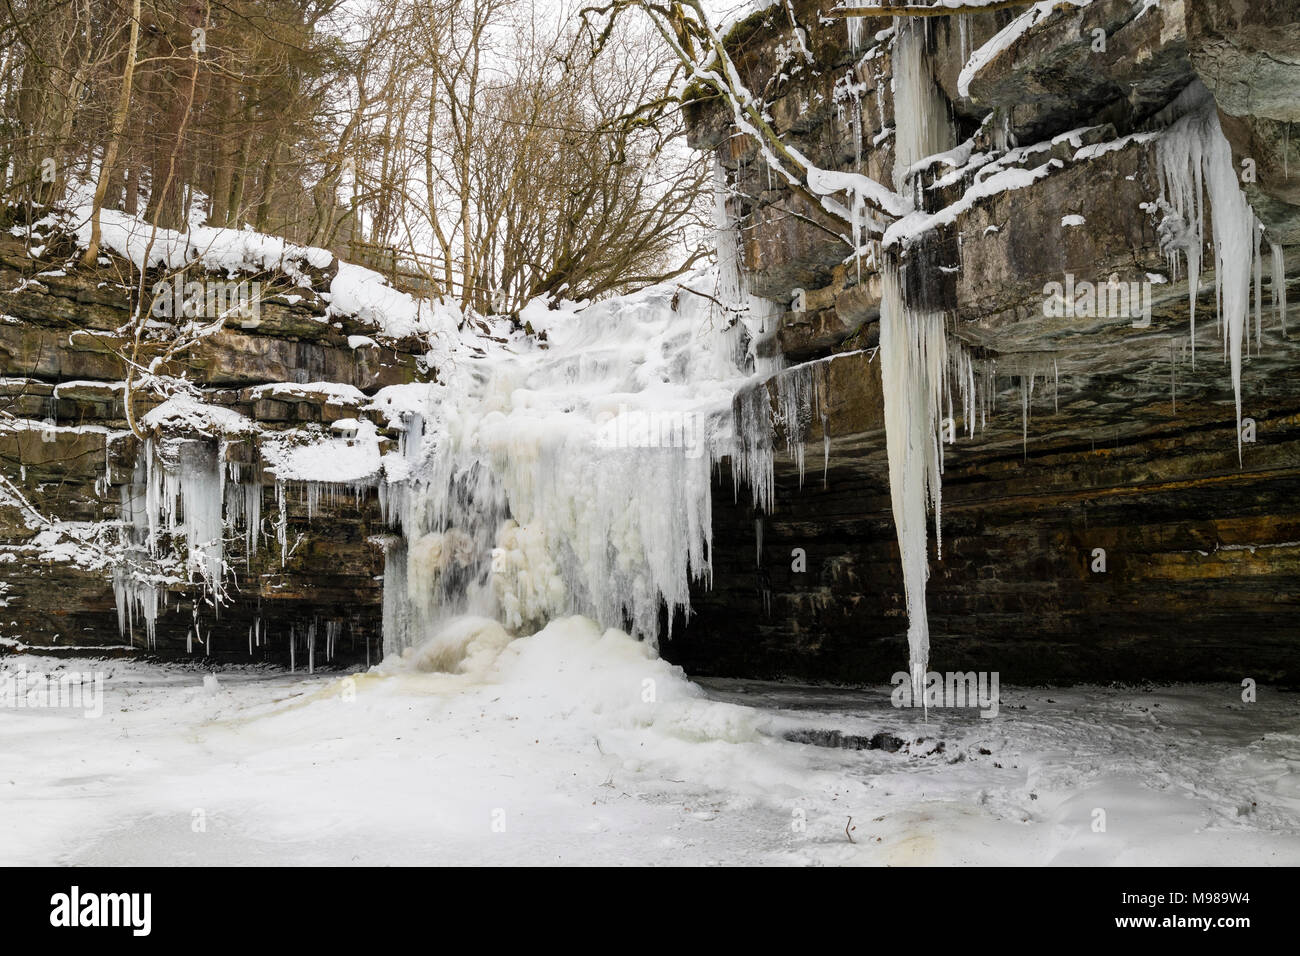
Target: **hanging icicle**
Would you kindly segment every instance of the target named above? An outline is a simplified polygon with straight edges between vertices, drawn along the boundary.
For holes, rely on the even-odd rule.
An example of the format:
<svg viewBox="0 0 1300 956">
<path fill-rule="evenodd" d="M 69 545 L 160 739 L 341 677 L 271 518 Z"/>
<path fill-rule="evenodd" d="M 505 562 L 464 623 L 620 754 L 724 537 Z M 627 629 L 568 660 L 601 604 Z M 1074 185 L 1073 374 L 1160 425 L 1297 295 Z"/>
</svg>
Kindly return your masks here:
<svg viewBox="0 0 1300 956">
<path fill-rule="evenodd" d="M 1158 148 L 1162 201 L 1168 215 L 1161 225 L 1162 237 L 1172 261 L 1181 253 L 1187 257 L 1192 358 L 1194 368 L 1196 340 L 1195 316 L 1207 210 L 1212 220 L 1217 303 L 1224 350 L 1229 362 L 1235 402 L 1238 453 L 1240 460 L 1242 406 L 1241 375 L 1259 223 L 1239 184 L 1230 146 L 1223 134 L 1212 98 L 1207 93 L 1160 137 Z"/>
</svg>

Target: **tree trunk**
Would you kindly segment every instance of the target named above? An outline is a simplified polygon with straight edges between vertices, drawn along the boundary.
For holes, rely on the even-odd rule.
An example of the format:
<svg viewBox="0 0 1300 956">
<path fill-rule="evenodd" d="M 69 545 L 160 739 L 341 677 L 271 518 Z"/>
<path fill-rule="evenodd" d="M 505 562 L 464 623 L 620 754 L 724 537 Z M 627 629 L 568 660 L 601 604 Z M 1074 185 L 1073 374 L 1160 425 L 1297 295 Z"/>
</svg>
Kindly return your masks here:
<svg viewBox="0 0 1300 956">
<path fill-rule="evenodd" d="M 105 151 L 91 209 L 91 237 L 86 251 L 81 260 L 82 266 L 92 267 L 97 261 L 101 239 L 100 212 L 120 147 L 130 105 L 139 35 L 141 0 L 133 0 L 130 36 L 121 92 L 114 117 L 111 135 Z"/>
</svg>

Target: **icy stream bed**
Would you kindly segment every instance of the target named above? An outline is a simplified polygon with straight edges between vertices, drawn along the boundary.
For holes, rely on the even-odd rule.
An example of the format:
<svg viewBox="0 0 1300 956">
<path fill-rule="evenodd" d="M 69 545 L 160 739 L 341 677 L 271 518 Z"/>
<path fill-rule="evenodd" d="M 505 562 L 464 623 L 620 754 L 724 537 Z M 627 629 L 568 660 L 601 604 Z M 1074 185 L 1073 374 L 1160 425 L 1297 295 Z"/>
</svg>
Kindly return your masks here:
<svg viewBox="0 0 1300 956">
<path fill-rule="evenodd" d="M 490 621 L 469 622 L 423 657 L 389 662 L 361 675 L 304 675 L 254 669 L 203 670 L 138 662 L 5 658 L 4 672 L 103 674 L 103 715 L 96 720 L 68 710 L 5 707 L 0 713 L 0 859 L 4 864 L 854 864 L 1300 864 L 1300 695 L 1260 690 L 1258 703 L 1244 704 L 1236 686 L 1036 689 L 1002 687 L 999 716 L 982 720 L 976 712 L 894 710 L 888 687 L 847 689 L 732 681 L 692 683 L 644 644 L 572 617 L 512 642 Z M 835 749 L 787 741 L 785 735 L 802 730 L 897 735 L 911 752 Z"/>
</svg>

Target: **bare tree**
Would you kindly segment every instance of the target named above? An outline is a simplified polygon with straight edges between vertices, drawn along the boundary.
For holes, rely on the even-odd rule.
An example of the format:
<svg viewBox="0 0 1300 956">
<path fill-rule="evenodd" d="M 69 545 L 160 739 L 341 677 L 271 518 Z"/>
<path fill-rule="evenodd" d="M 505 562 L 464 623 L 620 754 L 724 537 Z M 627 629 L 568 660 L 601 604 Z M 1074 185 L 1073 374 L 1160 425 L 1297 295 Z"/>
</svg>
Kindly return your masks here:
<svg viewBox="0 0 1300 956">
<path fill-rule="evenodd" d="M 539 295 L 587 298 L 666 278 L 691 265 L 701 253 L 686 238 L 699 230 L 708 172 L 699 156 L 686 150 L 679 102 L 668 90 L 681 76 L 681 67 L 647 30 L 620 30 L 599 58 L 571 22 L 537 19 L 531 6 L 515 0 L 418 0 L 405 6 L 389 73 L 401 77 L 387 85 L 365 141 L 373 145 L 359 174 L 358 220 L 370 242 L 421 263 L 429 276 L 464 305 L 484 311 L 514 308 Z"/>
<path fill-rule="evenodd" d="M 114 115 L 112 130 L 101 165 L 91 211 L 91 233 L 89 243 L 81 261 L 83 266 L 89 267 L 94 265 L 98 259 L 101 236 L 100 215 L 110 180 L 113 176 L 127 119 L 130 109 L 140 29 L 141 0 L 132 0 L 127 53 L 117 109 Z"/>
</svg>

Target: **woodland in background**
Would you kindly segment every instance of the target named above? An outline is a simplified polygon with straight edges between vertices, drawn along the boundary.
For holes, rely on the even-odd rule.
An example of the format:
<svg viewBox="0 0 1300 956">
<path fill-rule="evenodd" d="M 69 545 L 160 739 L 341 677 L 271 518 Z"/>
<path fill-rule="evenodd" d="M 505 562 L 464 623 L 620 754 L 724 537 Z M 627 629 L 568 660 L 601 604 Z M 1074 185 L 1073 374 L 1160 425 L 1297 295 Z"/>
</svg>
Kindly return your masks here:
<svg viewBox="0 0 1300 956">
<path fill-rule="evenodd" d="M 677 274 L 705 254 L 696 244 L 710 179 L 707 165 L 685 148 L 676 84 L 684 67 L 649 29 L 620 28 L 597 48 L 562 11 L 537 12 L 529 0 L 200 0 L 0 0 L 0 188 L 7 204 L 59 205 L 72 195 L 144 218 L 160 228 L 185 229 L 189 223 L 244 227 L 323 247 L 485 312 L 515 309 L 537 295 L 585 298 L 618 292 Z"/>
</svg>

